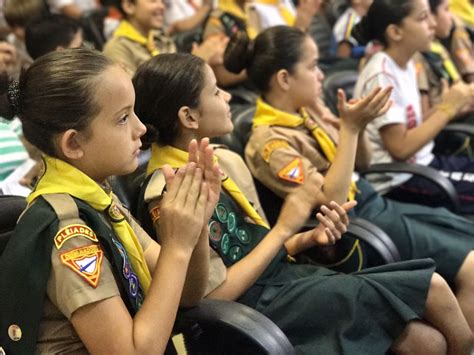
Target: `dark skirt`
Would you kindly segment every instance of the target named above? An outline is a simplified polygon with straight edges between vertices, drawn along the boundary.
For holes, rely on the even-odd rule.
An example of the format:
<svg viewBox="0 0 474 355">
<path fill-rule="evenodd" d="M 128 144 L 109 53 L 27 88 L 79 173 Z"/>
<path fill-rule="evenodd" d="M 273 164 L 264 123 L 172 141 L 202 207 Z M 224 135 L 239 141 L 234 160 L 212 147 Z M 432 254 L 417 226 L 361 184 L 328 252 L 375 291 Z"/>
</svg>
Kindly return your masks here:
<svg viewBox="0 0 474 355">
<path fill-rule="evenodd" d="M 374 191 L 367 181 L 360 179 L 357 185 L 361 193 L 357 194 L 358 204 L 354 211 L 356 216 L 369 220 L 387 233 L 399 250 L 402 260 L 408 260 L 424 258 L 432 258 L 436 263 L 436 271 L 440 274 L 452 285 L 459 270 L 467 255 L 474 248 L 474 222 L 461 217 L 450 212 L 444 208 L 435 208 L 412 204 L 398 202 L 384 198 Z"/>
<path fill-rule="evenodd" d="M 289 264 L 283 260 L 270 266 L 262 277 L 238 300 L 256 309 L 271 319 L 282 329 L 298 352 L 305 354 L 384 354 L 401 333 L 409 321 L 422 318 L 430 282 L 435 266 L 431 259 L 423 259 L 386 265 L 350 274 L 338 273 L 328 269 L 311 265 Z"/>
</svg>

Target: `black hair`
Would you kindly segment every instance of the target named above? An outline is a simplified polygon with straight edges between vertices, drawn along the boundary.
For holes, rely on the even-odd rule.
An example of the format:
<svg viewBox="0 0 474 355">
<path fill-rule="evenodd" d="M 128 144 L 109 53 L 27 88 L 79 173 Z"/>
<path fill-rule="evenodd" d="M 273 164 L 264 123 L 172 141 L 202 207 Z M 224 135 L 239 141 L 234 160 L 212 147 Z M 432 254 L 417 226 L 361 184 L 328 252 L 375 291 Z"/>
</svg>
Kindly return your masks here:
<svg viewBox="0 0 474 355">
<path fill-rule="evenodd" d="M 226 69 L 234 73 L 239 73 L 245 68 L 250 79 L 254 82 L 258 89 L 264 93 L 269 90 L 269 85 L 272 75 L 282 69 L 286 69 L 291 73 L 302 56 L 302 47 L 305 40 L 309 38 L 307 34 L 297 28 L 285 26 L 276 26 L 267 29 L 258 35 L 254 41 L 250 40 L 246 32 L 238 32 L 233 35 L 225 51 L 224 58 L 224 65 Z"/>
<path fill-rule="evenodd" d="M 55 50 L 58 47 L 68 48 L 75 35 L 80 31 L 80 24 L 76 21 L 68 17 L 61 15 L 49 15 L 32 21 L 27 25 L 25 33 L 25 42 L 28 53 L 34 60 L 45 54 Z"/>
<path fill-rule="evenodd" d="M 433 14 L 436 14 L 437 12 L 438 7 L 441 5 L 442 1 L 443 0 L 429 0 L 430 9 Z"/>
<path fill-rule="evenodd" d="M 13 105 L 12 98 L 8 99 L 8 81 L 0 82 L 0 107 L 9 115 L 17 114 L 22 122 L 23 132 L 25 138 L 43 152 L 52 156 L 57 157 L 54 141 L 55 136 L 69 129 L 84 130 L 88 127 L 93 118 L 99 113 L 100 108 L 95 99 L 96 88 L 99 77 L 109 66 L 114 65 L 112 61 L 96 51 L 81 49 L 66 49 L 62 51 L 54 51 L 39 58 L 20 76 L 17 95 Z"/>
<path fill-rule="evenodd" d="M 179 132 L 178 110 L 185 105 L 196 109 L 199 105 L 201 92 L 204 87 L 204 74 L 205 62 L 200 58 L 189 54 L 175 53 L 173 54 L 163 54 L 154 57 L 140 66 L 132 79 L 136 94 L 135 105 L 135 111 L 137 115 L 147 128 L 147 132 L 142 138 L 143 148 L 147 148 L 152 143 L 158 143 L 162 145 L 168 145 L 173 143 Z"/>
<path fill-rule="evenodd" d="M 351 35 L 361 44 L 366 44 L 372 40 L 376 40 L 386 46 L 388 44 L 385 33 L 388 26 L 392 24 L 398 25 L 411 13 L 413 5 L 413 0 L 374 0 L 367 13 L 357 25 L 352 30 Z"/>
</svg>

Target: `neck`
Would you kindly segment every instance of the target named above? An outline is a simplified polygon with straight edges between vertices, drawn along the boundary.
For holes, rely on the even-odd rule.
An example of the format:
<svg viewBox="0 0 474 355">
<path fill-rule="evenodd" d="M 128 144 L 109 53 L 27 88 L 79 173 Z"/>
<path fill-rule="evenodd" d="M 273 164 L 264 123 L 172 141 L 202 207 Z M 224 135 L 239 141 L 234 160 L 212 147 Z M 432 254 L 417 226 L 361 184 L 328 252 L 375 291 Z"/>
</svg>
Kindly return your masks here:
<svg viewBox="0 0 474 355">
<path fill-rule="evenodd" d="M 279 110 L 292 114 L 298 114 L 298 109 L 300 108 L 295 108 L 293 102 L 289 96 L 285 93 L 273 91 L 271 91 L 263 95 L 263 100 L 273 107 Z"/>
<path fill-rule="evenodd" d="M 130 18 L 126 20 L 139 32 L 139 33 L 145 37 L 147 37 L 151 29 L 141 25 L 141 24 L 136 21 L 136 19 Z"/>
<path fill-rule="evenodd" d="M 186 130 L 186 131 L 181 132 L 177 138 L 173 141 L 172 146 L 187 152 L 188 150 L 189 143 L 190 143 L 192 139 L 196 139 L 199 142 L 202 137 L 200 137 L 192 131 L 190 131 Z"/>
<path fill-rule="evenodd" d="M 393 46 L 393 45 L 385 49 L 385 53 L 391 57 L 398 65 L 401 68 L 405 69 L 409 61 L 415 53 L 414 51 L 411 51 L 401 47 L 402 46 Z"/>
</svg>

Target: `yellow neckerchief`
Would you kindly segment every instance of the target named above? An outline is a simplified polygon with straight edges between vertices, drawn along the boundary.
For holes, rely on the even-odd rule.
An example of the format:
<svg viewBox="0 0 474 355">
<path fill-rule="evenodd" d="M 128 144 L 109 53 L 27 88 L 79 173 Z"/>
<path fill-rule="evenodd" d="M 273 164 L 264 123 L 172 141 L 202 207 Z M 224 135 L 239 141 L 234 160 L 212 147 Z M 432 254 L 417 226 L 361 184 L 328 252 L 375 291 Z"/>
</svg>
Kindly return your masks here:
<svg viewBox="0 0 474 355">
<path fill-rule="evenodd" d="M 140 44 L 144 46 L 149 52 L 153 57 L 159 54 L 158 48 L 156 46 L 154 35 L 154 31 L 150 31 L 147 38 L 142 35 L 131 23 L 125 20 L 122 20 L 117 28 L 114 33 L 114 37 L 123 37 Z"/>
<path fill-rule="evenodd" d="M 29 205 L 38 197 L 47 194 L 54 194 L 61 193 L 68 194 L 83 201 L 99 212 L 105 211 L 111 209 L 114 205 L 111 195 L 106 193 L 97 183 L 81 171 L 73 166 L 61 160 L 47 156 L 43 156 L 44 161 L 45 171 L 39 180 L 31 194 L 26 198 Z M 151 276 L 144 258 L 143 250 L 132 228 L 123 217 L 120 221 L 110 219 L 114 231 L 120 240 L 126 250 L 133 268 L 139 279 L 143 292 L 147 294 L 151 281 Z"/>
<path fill-rule="evenodd" d="M 188 160 L 188 153 L 184 151 L 169 145 L 165 146 L 159 146 L 156 144 L 152 144 L 152 155 L 147 167 L 147 177 L 156 170 L 161 169 L 163 165 L 167 164 L 176 169 L 185 165 Z M 269 227 L 264 220 L 253 207 L 235 183 L 230 177 L 226 176 L 222 181 L 222 186 L 242 209 L 248 217 L 249 217 L 257 224 L 269 229 Z"/>
<path fill-rule="evenodd" d="M 303 125 L 308 129 L 319 144 L 324 154 L 329 162 L 333 163 L 337 148 L 334 143 L 324 130 L 320 127 L 312 120 L 310 118 L 304 109 L 300 109 L 300 116 L 278 110 L 269 105 L 259 98 L 256 103 L 256 112 L 253 121 L 253 127 L 256 127 L 264 125 L 270 126 L 274 125 L 279 126 L 295 128 Z M 354 200 L 357 189 L 355 182 L 352 180 L 348 195 L 348 200 Z"/>
<path fill-rule="evenodd" d="M 293 26 L 295 22 L 296 19 L 294 15 L 287 7 L 282 4 L 280 0 L 255 0 L 254 2 L 258 4 L 272 5 L 277 6 L 280 14 L 285 22 L 288 26 Z"/>
<path fill-rule="evenodd" d="M 459 80 L 460 79 L 460 75 L 454 64 L 450 58 L 450 57 L 447 51 L 444 47 L 438 40 L 432 42 L 431 46 L 430 51 L 439 55 L 441 58 L 443 62 L 443 66 L 446 71 L 453 82 L 455 82 Z"/>
</svg>

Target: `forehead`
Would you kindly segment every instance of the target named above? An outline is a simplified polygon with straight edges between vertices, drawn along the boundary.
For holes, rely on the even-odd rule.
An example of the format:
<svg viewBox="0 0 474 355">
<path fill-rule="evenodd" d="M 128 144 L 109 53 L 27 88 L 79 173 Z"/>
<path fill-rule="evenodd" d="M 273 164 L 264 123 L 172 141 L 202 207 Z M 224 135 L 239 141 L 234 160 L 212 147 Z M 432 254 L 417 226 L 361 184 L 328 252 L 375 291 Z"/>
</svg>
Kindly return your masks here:
<svg viewBox="0 0 474 355">
<path fill-rule="evenodd" d="M 429 7 L 428 0 L 412 0 L 411 3 L 411 10 L 410 15 L 416 15 L 424 11 L 429 10 Z"/>
<path fill-rule="evenodd" d="M 316 44 L 308 35 L 304 40 L 302 44 L 301 51 L 301 61 L 312 61 L 318 58 L 319 54 L 317 45 Z"/>
<path fill-rule="evenodd" d="M 134 95 L 134 91 L 130 76 L 124 69 L 117 65 L 111 65 L 96 78 L 95 89 L 95 98 L 101 109 L 101 110 L 114 111 L 114 112 L 133 103 Z"/>
</svg>

